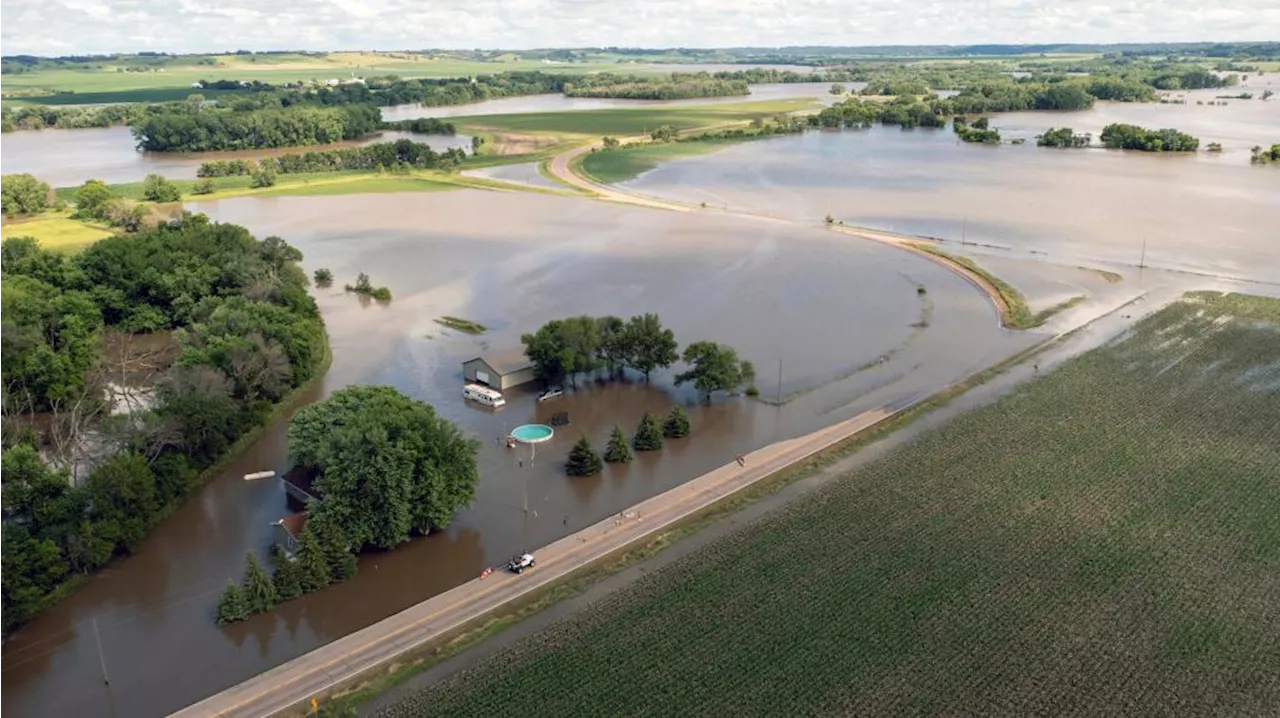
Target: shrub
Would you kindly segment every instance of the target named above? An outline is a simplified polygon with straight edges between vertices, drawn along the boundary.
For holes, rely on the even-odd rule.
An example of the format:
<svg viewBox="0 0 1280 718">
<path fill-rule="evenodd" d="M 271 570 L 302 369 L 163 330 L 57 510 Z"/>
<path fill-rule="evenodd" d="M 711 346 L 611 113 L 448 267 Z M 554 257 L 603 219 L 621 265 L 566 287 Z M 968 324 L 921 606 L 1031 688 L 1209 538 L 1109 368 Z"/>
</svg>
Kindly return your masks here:
<svg viewBox="0 0 1280 718">
<path fill-rule="evenodd" d="M 159 174 L 148 174 L 145 178 L 143 184 L 143 198 L 148 201 L 160 203 L 175 202 L 180 200 L 181 193 L 174 184 Z"/>
<path fill-rule="evenodd" d="M 628 463 L 633 459 L 633 455 L 627 443 L 625 436 L 616 424 L 612 431 L 608 445 L 604 454 L 604 461 L 611 463 Z"/>
<path fill-rule="evenodd" d="M 225 625 L 246 619 L 251 614 L 241 588 L 233 582 L 228 582 L 217 606 L 216 622 L 220 625 Z"/>
<path fill-rule="evenodd" d="M 662 433 L 654 416 L 650 412 L 645 412 L 638 427 L 633 440 L 633 446 L 638 451 L 645 451 L 660 450 L 664 443 Z"/>
<path fill-rule="evenodd" d="M 275 170 L 268 167 L 264 167 L 253 173 L 251 184 L 251 188 L 264 188 L 276 185 L 276 174 Z"/>
<path fill-rule="evenodd" d="M 602 469 L 602 461 L 591 445 L 587 438 L 584 434 L 571 450 L 566 465 L 566 474 L 573 476 L 588 476 L 598 474 Z"/>
<path fill-rule="evenodd" d="M 192 189 L 192 193 L 196 195 L 203 195 L 212 194 L 215 190 L 215 186 L 212 180 L 207 178 L 202 178 L 195 182 Z"/>
<path fill-rule="evenodd" d="M 48 184 L 39 180 L 31 174 L 4 175 L 0 182 L 0 195 L 3 213 L 7 215 L 24 214 L 35 214 L 43 211 L 50 205 L 51 190 Z"/>
<path fill-rule="evenodd" d="M 326 286 L 332 284 L 333 278 L 332 272 L 327 268 L 320 268 L 314 271 L 314 280 L 317 285 Z"/>
</svg>

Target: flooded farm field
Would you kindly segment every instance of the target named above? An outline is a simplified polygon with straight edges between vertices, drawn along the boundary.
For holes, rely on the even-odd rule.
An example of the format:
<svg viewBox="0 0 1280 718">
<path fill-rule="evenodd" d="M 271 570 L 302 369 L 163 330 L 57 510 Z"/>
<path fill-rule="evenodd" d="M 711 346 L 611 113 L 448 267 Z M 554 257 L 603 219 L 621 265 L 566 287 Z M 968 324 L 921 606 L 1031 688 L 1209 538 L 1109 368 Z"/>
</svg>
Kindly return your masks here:
<svg viewBox="0 0 1280 718">
<path fill-rule="evenodd" d="M 1115 263 L 1280 283 L 1280 244 L 1275 241 L 1280 218 L 1280 170 L 1248 164 L 1248 147 L 1273 144 L 1280 121 L 1280 102 L 1253 100 L 1213 106 L 1099 103 L 1093 110 L 1071 113 L 1011 113 L 991 117 L 1007 138 L 1030 137 L 1053 125 L 1098 135 L 1105 123 L 1126 122 L 1192 131 L 1203 143 L 1222 142 L 1222 154 L 1163 155 L 1098 149 L 1064 150 L 1035 147 L 1033 138 L 1026 145 L 990 147 L 960 143 L 951 131 L 881 127 L 769 139 L 664 164 L 623 186 L 648 194 L 817 223 L 828 214 L 846 223 L 1002 247 L 1014 256 L 1039 258 L 1062 264 Z"/>
<path fill-rule="evenodd" d="M 361 558 L 359 577 L 224 630 L 212 622 L 213 606 L 228 577 L 239 576 L 245 551 L 263 552 L 272 540 L 272 523 L 288 510 L 279 480 L 243 481 L 244 473 L 289 468 L 281 423 L 158 527 L 137 553 L 93 577 L 86 587 L 15 634 L 4 646 L 4 709 L 25 716 L 109 715 L 92 626 L 96 619 L 111 680 L 110 699 L 117 715 L 160 716 L 474 577 L 482 568 L 597 521 L 759 446 L 814 429 L 880 405 L 906 403 L 1034 342 L 1037 336 L 1003 331 L 988 299 L 939 265 L 886 246 L 781 222 L 637 209 L 572 198 L 462 191 L 445 193 L 325 197 L 242 198 L 190 205 L 217 220 L 243 224 L 260 236 L 278 233 L 305 252 L 305 268 L 330 267 L 339 286 L 362 271 L 396 293 L 391 304 L 365 303 L 336 289 L 317 291 L 335 354 L 327 379 L 305 400 L 312 401 L 348 384 L 389 384 L 429 403 L 481 441 L 479 498 L 443 533 Z M 584 313 L 628 315 L 656 311 L 682 344 L 702 338 L 728 343 L 756 364 L 762 397 L 791 399 L 781 407 L 739 396 L 700 406 L 691 387 L 674 388 L 671 371 L 656 373 L 651 382 L 580 383 L 563 398 L 539 404 L 529 390 L 508 391 L 509 405 L 495 413 L 461 401 L 461 361 L 518 346 L 519 336 L 550 319 Z M 615 422 L 630 434 L 645 409 L 661 413 L 682 404 L 693 423 L 693 437 L 593 478 L 569 479 L 560 467 L 570 444 L 584 433 L 601 446 Z M 497 439 L 519 423 L 548 420 L 553 412 L 567 412 L 571 421 L 533 456 L 506 448 Z M 491 328 L 479 337 L 452 332 L 433 321 L 443 315 L 466 317 Z"/>
</svg>

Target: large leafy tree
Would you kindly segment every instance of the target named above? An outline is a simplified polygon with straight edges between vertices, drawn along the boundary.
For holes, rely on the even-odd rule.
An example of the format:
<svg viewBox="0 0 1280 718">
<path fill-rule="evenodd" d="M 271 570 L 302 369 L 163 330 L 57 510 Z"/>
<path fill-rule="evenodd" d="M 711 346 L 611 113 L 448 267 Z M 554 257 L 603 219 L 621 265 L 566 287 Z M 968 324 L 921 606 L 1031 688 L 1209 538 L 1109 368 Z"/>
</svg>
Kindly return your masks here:
<svg viewBox="0 0 1280 718">
<path fill-rule="evenodd" d="M 559 320 L 554 320 L 542 326 L 536 333 L 523 335 L 521 339 L 526 349 L 526 354 L 533 363 L 535 373 L 544 384 L 556 384 L 566 380 L 576 386 L 576 374 L 595 370 L 600 364 L 600 327 L 596 319 L 588 316 L 582 316 Z"/>
<path fill-rule="evenodd" d="M 0 177 L 0 194 L 3 212 L 7 215 L 42 213 L 48 206 L 51 190 L 48 184 L 39 180 L 31 174 L 13 174 Z"/>
<path fill-rule="evenodd" d="M 672 331 L 663 327 L 657 314 L 650 313 L 631 317 L 627 324 L 625 332 L 628 355 L 627 364 L 643 374 L 647 380 L 655 369 L 668 367 L 678 359 L 677 344 Z"/>
<path fill-rule="evenodd" d="M 366 546 L 391 548 L 408 539 L 413 531 L 424 533 L 446 527 L 454 514 L 472 503 L 479 476 L 476 461 L 478 442 L 462 435 L 455 425 L 437 416 L 430 405 L 406 397 L 390 386 L 365 386 L 343 389 L 328 399 L 299 411 L 289 424 L 289 448 L 295 462 L 320 472 L 316 482 L 322 501 L 313 511 L 317 519 L 337 525 L 356 552 Z"/>
<path fill-rule="evenodd" d="M 735 350 L 728 346 L 706 341 L 699 341 L 686 346 L 682 359 L 685 363 L 690 365 L 690 369 L 677 375 L 674 382 L 678 386 L 691 381 L 697 390 L 708 400 L 714 391 L 733 391 L 754 381 L 755 373 L 753 365 L 748 361 L 740 360 Z"/>
</svg>

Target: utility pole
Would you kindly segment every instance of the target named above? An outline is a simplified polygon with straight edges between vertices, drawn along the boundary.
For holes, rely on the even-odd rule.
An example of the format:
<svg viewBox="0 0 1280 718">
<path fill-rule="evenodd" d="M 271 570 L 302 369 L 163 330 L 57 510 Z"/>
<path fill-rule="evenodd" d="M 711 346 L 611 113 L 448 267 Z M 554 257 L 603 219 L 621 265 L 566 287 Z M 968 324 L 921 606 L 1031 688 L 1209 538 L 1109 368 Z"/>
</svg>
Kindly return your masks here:
<svg viewBox="0 0 1280 718">
<path fill-rule="evenodd" d="M 1145 268 L 1145 255 L 1146 251 L 1147 239 L 1145 235 L 1143 237 L 1142 250 L 1139 268 L 1141 269 Z"/>
<path fill-rule="evenodd" d="M 777 393 L 777 405 L 780 407 L 782 403 L 782 360 L 780 356 L 778 363 Z"/>
<path fill-rule="evenodd" d="M 967 242 L 967 216 L 962 221 L 962 239 L 961 243 L 963 247 Z"/>
</svg>

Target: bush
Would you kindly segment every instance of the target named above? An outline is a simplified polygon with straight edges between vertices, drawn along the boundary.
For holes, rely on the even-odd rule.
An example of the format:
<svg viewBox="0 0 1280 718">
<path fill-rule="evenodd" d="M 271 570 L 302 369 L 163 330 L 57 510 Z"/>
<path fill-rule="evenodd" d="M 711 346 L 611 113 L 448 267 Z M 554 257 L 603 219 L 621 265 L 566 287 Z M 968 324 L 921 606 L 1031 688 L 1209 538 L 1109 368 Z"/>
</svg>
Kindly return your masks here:
<svg viewBox="0 0 1280 718">
<path fill-rule="evenodd" d="M 212 180 L 207 178 L 202 178 L 195 182 L 192 189 L 192 193 L 196 195 L 203 195 L 212 194 L 215 190 L 215 186 Z"/>
<path fill-rule="evenodd" d="M 145 200 L 160 203 L 175 202 L 180 200 L 181 194 L 177 187 L 171 182 L 159 174 L 148 174 L 145 178 L 143 184 L 143 196 Z"/>
<path fill-rule="evenodd" d="M 314 279 L 316 284 L 322 286 L 327 286 L 333 283 L 333 273 L 327 268 L 320 268 L 314 271 Z"/>
<path fill-rule="evenodd" d="M 276 171 L 268 167 L 263 167 L 252 174 L 251 188 L 266 188 L 276 185 Z"/>
<path fill-rule="evenodd" d="M 663 425 L 663 433 L 665 437 L 670 439 L 686 437 L 690 432 L 690 424 L 688 418 L 678 406 L 672 408 Z"/>
<path fill-rule="evenodd" d="M 611 463 L 628 463 L 633 459 L 633 455 L 627 443 L 625 436 L 616 424 L 612 431 L 604 456 L 604 461 Z"/>
<path fill-rule="evenodd" d="M 106 219 L 107 208 L 115 197 L 109 186 L 101 180 L 90 179 L 77 189 L 74 199 L 76 206 L 75 216 L 102 220 Z"/>
<path fill-rule="evenodd" d="M 644 413 L 633 440 L 633 446 L 638 451 L 647 451 L 660 450 L 663 446 L 664 442 L 662 433 L 654 416 L 648 412 Z"/>
<path fill-rule="evenodd" d="M 566 465 L 566 474 L 573 476 L 588 476 L 598 474 L 602 469 L 602 461 L 591 445 L 587 438 L 584 434 L 570 451 Z"/>
<path fill-rule="evenodd" d="M 48 184 L 40 181 L 31 174 L 4 175 L 0 182 L 0 197 L 2 197 L 2 210 L 5 215 L 26 214 L 36 214 L 48 208 L 52 192 Z"/>
<path fill-rule="evenodd" d="M 243 620 L 249 617 L 250 611 L 241 588 L 233 582 L 229 582 L 217 604 L 216 622 L 220 625 L 225 625 Z"/>
<path fill-rule="evenodd" d="M 382 286 L 383 287 L 378 287 L 369 292 L 369 296 L 378 301 L 390 301 L 392 298 L 392 294 L 388 287 Z"/>
</svg>

